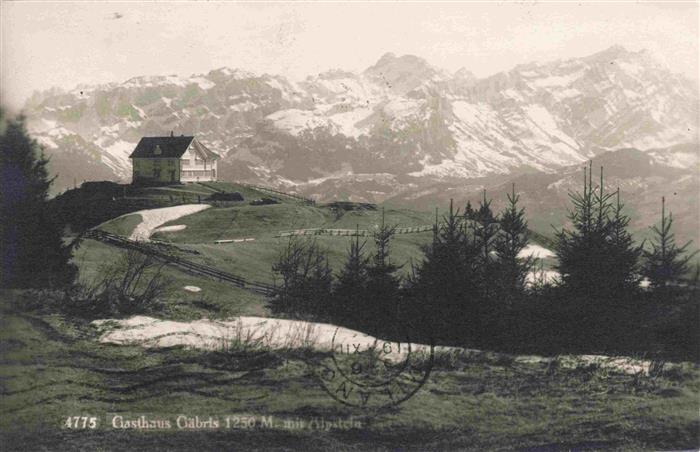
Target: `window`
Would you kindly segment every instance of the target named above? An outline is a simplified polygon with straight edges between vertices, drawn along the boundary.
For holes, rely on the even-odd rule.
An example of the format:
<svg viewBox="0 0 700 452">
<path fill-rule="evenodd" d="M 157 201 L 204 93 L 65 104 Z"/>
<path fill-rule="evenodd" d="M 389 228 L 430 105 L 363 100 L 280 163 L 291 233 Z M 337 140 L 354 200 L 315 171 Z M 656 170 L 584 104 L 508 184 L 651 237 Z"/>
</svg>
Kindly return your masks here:
<svg viewBox="0 0 700 452">
<path fill-rule="evenodd" d="M 162 160 L 156 159 L 155 158 L 153 163 L 155 167 L 160 167 L 161 161 Z"/>
<path fill-rule="evenodd" d="M 174 166 L 174 160 L 170 159 L 168 161 L 168 166 Z"/>
</svg>

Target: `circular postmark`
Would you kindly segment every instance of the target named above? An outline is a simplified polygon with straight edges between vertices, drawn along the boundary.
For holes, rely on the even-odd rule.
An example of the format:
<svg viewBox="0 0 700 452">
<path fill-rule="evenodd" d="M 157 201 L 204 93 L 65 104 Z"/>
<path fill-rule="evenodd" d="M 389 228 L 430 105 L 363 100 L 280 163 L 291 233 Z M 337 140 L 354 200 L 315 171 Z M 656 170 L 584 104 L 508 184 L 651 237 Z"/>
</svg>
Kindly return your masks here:
<svg viewBox="0 0 700 452">
<path fill-rule="evenodd" d="M 418 392 L 428 379 L 432 368 L 434 357 L 434 347 L 432 343 L 428 345 L 413 344 L 406 334 L 403 341 L 393 341 L 376 339 L 358 332 L 339 327 L 334 332 L 331 342 L 331 355 L 315 362 L 314 371 L 323 389 L 335 400 L 348 406 L 367 408 L 380 408 L 399 404 L 407 400 Z"/>
</svg>

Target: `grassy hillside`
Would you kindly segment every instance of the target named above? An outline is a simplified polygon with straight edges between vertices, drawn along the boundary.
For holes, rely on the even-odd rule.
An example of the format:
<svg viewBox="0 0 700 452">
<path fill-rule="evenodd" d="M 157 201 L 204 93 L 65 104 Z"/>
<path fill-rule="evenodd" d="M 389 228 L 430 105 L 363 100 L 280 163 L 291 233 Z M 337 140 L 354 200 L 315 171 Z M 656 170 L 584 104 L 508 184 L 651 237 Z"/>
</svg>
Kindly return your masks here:
<svg viewBox="0 0 700 452">
<path fill-rule="evenodd" d="M 6 450 L 54 450 L 59 443 L 61 450 L 189 450 L 241 448 L 324 450 L 343 448 L 383 450 L 469 450 L 531 448 L 551 450 L 598 448 L 643 450 L 658 449 L 689 449 L 697 447 L 697 395 L 700 390 L 700 372 L 688 366 L 650 377 L 627 375 L 591 366 L 561 368 L 545 362 L 515 360 L 507 355 L 481 354 L 438 361 L 428 382 L 417 394 L 402 405 L 376 412 L 340 405 L 322 389 L 310 370 L 318 355 L 231 348 L 227 351 L 204 352 L 174 348 L 148 350 L 140 347 L 104 345 L 96 341 L 99 332 L 94 326 L 55 315 L 40 315 L 22 310 L 23 297 L 15 292 L 1 292 L 0 297 L 0 341 L 3 345 L 1 374 L 4 399 L 0 409 L 0 440 Z M 130 420 L 141 415 L 174 421 L 180 415 L 218 418 L 222 427 L 214 430 L 125 430 L 111 427 L 112 416 L 121 415 Z M 353 419 L 361 428 L 339 429 L 285 428 L 284 420 L 309 422 L 323 418 L 328 421 Z M 95 430 L 65 428 L 67 416 L 97 416 Z M 255 416 L 255 428 L 224 428 L 226 416 Z M 271 424 L 262 426 L 262 416 L 273 418 Z"/>
<path fill-rule="evenodd" d="M 561 365 L 559 358 L 545 359 L 481 352 L 439 357 L 425 386 L 405 403 L 377 411 L 343 406 L 325 392 L 314 375 L 314 365 L 326 355 L 307 351 L 270 351 L 236 341 L 222 342 L 220 350 L 206 352 L 175 347 L 158 349 L 101 344 L 99 328 L 85 321 L 37 309 L 50 294 L 0 290 L 0 377 L 3 401 L 0 405 L 0 443 L 8 450 L 76 450 L 157 450 L 248 449 L 285 450 L 291 447 L 306 450 L 370 449 L 375 450 L 501 450 L 520 449 L 559 450 L 596 448 L 641 450 L 698 448 L 697 398 L 700 391 L 700 370 L 692 364 L 665 366 L 652 374 L 628 374 L 584 362 L 570 368 Z M 271 265 L 288 239 L 275 236 L 281 231 L 299 228 L 372 228 L 381 221 L 381 211 L 371 206 L 306 205 L 280 198 L 280 204 L 251 206 L 248 201 L 268 195 L 242 187 L 218 183 L 214 188 L 244 193 L 244 201 L 225 203 L 172 222 L 188 226 L 182 231 L 156 234 L 153 238 L 170 241 L 200 254 L 186 253 L 186 257 L 254 280 L 272 281 Z M 171 286 L 154 317 L 186 321 L 204 318 L 228 318 L 238 315 L 269 316 L 263 296 L 211 279 L 193 276 L 170 267 L 163 268 Z M 178 416 L 217 418 L 221 427 L 210 430 L 125 430 L 111 427 L 113 416 L 134 419 L 141 415 L 175 422 Z M 84 240 L 74 255 L 83 282 L 99 279 L 101 265 L 115 261 L 125 251 L 91 240 Z M 430 241 L 431 232 L 397 236 L 392 245 L 392 258 L 408 272 L 410 261 L 421 258 L 420 246 Z M 171 195 L 200 196 L 212 187 L 194 186 L 143 189 L 138 196 L 168 205 Z M 384 221 L 402 227 L 431 224 L 435 213 L 387 208 Z M 332 265 L 338 269 L 351 238 L 320 236 L 316 240 L 330 251 Z M 102 223 L 101 229 L 127 236 L 140 221 L 140 215 L 130 214 Z M 95 430 L 65 428 L 68 416 L 96 416 Z M 354 420 L 360 427 L 320 429 L 310 427 L 312 420 Z M 252 428 L 226 428 L 226 417 L 252 416 L 256 422 Z M 215 239 L 256 238 L 250 242 L 214 244 Z M 289 428 L 284 422 L 305 423 L 303 428 Z M 190 285 L 203 289 L 197 294 L 183 289 Z"/>
<path fill-rule="evenodd" d="M 276 197 L 278 204 L 264 205 L 250 205 L 250 201 L 271 195 L 243 186 L 219 182 L 170 187 L 140 189 L 139 196 L 154 200 L 169 200 L 167 192 L 185 193 L 185 197 L 198 193 L 221 191 L 242 193 L 244 201 L 220 203 L 215 203 L 213 208 L 169 222 L 164 225 L 186 225 L 184 230 L 168 232 L 155 232 L 152 239 L 174 243 L 198 251 L 199 255 L 187 255 L 188 259 L 238 275 L 250 280 L 271 283 L 275 281 L 270 268 L 290 239 L 279 236 L 280 232 L 301 229 L 323 228 L 332 229 L 360 229 L 372 231 L 380 224 L 383 216 L 386 223 L 401 228 L 431 225 L 435 218 L 435 212 L 423 212 L 402 208 L 387 208 L 383 210 L 379 206 L 368 204 L 334 203 L 319 205 L 306 205 L 281 196 Z M 421 248 L 430 243 L 432 232 L 426 232 L 396 235 L 391 246 L 392 260 L 401 266 L 401 273 L 405 276 L 409 274 L 413 263 L 419 263 L 423 255 Z M 322 235 L 314 237 L 328 252 L 331 266 L 337 272 L 342 268 L 351 237 Z M 125 236 L 129 235 L 141 220 L 138 214 L 126 215 L 101 224 L 100 229 Z M 531 241 L 551 247 L 548 238 L 534 233 Z M 245 238 L 255 240 L 244 242 L 215 244 L 216 240 L 232 240 Z M 372 237 L 361 238 L 367 241 L 366 252 L 371 253 L 373 249 Z M 218 291 L 204 289 L 203 295 L 219 297 Z M 80 266 L 86 269 L 92 268 L 92 262 Z M 548 267 L 551 261 L 544 262 Z"/>
<path fill-rule="evenodd" d="M 162 269 L 169 282 L 169 290 L 162 299 L 163 305 L 158 317 L 179 320 L 190 320 L 204 317 L 211 318 L 225 318 L 238 315 L 269 315 L 262 296 L 228 284 L 211 279 L 191 275 L 167 266 Z M 75 253 L 74 260 L 79 268 L 81 281 L 90 284 L 98 279 L 101 267 L 105 264 L 116 261 L 123 250 L 91 240 L 85 240 Z M 201 288 L 202 292 L 194 293 L 184 290 L 184 286 L 195 286 Z"/>
<path fill-rule="evenodd" d="M 110 182 L 89 182 L 76 189 L 69 190 L 51 200 L 50 205 L 55 215 L 64 218 L 74 231 L 80 231 L 93 227 L 122 215 L 144 209 L 148 209 L 193 203 L 206 202 L 207 198 L 218 191 L 240 192 L 245 200 L 238 203 L 229 201 L 217 204 L 224 205 L 246 204 L 252 200 L 271 196 L 241 185 L 224 183 L 190 184 L 173 185 L 162 187 L 151 187 L 133 186 L 129 184 L 122 185 Z M 279 202 L 286 202 L 281 197 Z"/>
<path fill-rule="evenodd" d="M 203 254 L 195 259 L 224 270 L 262 281 L 270 281 L 272 264 L 289 239 L 284 237 L 276 237 L 281 231 L 314 228 L 355 229 L 374 229 L 381 221 L 381 209 L 340 212 L 326 206 L 310 206 L 288 203 L 274 205 L 256 206 L 245 205 L 223 208 L 213 208 L 172 222 L 167 225 L 181 224 L 187 226 L 183 231 L 156 233 L 152 238 L 176 243 L 193 245 Z M 432 232 L 398 235 L 392 244 L 392 259 L 403 266 L 403 271 L 409 271 L 411 259 L 415 261 L 421 257 L 420 245 L 429 243 Z M 338 271 L 341 266 L 351 239 L 347 237 L 316 236 L 317 241 L 329 251 L 332 267 Z M 430 215 L 406 210 L 387 210 L 384 217 L 387 223 L 405 227 L 430 224 Z M 255 238 L 254 242 L 214 244 L 214 240 Z M 371 243 L 367 243 L 367 251 L 371 253 Z"/>
</svg>

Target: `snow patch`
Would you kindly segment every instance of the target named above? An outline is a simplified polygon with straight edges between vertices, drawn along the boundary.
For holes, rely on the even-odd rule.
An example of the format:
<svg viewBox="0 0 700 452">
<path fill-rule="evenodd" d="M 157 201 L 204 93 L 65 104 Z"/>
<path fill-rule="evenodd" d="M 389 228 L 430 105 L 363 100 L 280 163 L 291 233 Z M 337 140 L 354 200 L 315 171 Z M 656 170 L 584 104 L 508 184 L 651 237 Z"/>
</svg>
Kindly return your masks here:
<svg viewBox="0 0 700 452">
<path fill-rule="evenodd" d="M 215 86 L 215 83 L 203 77 L 194 77 L 189 79 L 190 82 L 193 83 L 197 84 L 201 89 L 206 90 L 207 90 Z"/>
<path fill-rule="evenodd" d="M 186 229 L 187 225 L 173 225 L 169 226 L 165 226 L 155 229 L 154 232 L 173 232 L 180 231 Z"/>
<path fill-rule="evenodd" d="M 331 121 L 333 122 L 344 135 L 356 138 L 363 134 L 367 133 L 369 129 L 368 127 L 358 128 L 357 124 L 372 115 L 372 110 L 365 108 L 358 108 L 353 110 L 336 114 L 330 116 Z"/>
<path fill-rule="evenodd" d="M 425 103 L 425 100 L 418 99 L 398 98 L 390 101 L 384 106 L 383 111 L 387 116 L 397 119 L 405 118 L 411 116 L 417 116 L 420 110 Z"/>
<path fill-rule="evenodd" d="M 36 138 L 40 145 L 41 145 L 46 148 L 53 149 L 58 149 L 59 147 L 51 138 L 44 136 L 38 136 Z"/>
<path fill-rule="evenodd" d="M 279 111 L 267 116 L 266 119 L 273 121 L 276 127 L 293 135 L 298 135 L 303 129 L 311 129 L 322 126 L 326 126 L 330 123 L 327 118 L 317 116 L 313 111 L 296 109 L 288 109 Z"/>
<path fill-rule="evenodd" d="M 94 320 L 93 325 L 107 330 L 99 337 L 99 342 L 120 345 L 140 345 L 147 348 L 159 348 L 179 346 L 203 350 L 223 350 L 233 341 L 239 339 L 245 340 L 247 344 L 274 349 L 301 348 L 309 347 L 321 351 L 332 351 L 332 343 L 351 343 L 364 349 L 380 344 L 380 348 L 385 341 L 357 331 L 328 324 L 293 320 L 243 316 L 225 321 L 203 319 L 190 322 L 180 322 L 155 319 L 143 315 L 124 320 Z M 402 343 L 402 347 L 394 347 L 398 352 L 386 356 L 391 359 L 403 359 L 407 356 L 409 347 Z M 411 353 L 429 351 L 429 345 L 410 344 Z"/>
<path fill-rule="evenodd" d="M 536 244 L 528 244 L 518 255 L 518 257 L 524 258 L 528 256 L 531 256 L 535 258 L 540 258 L 555 257 L 555 253 L 548 249 Z"/>
<path fill-rule="evenodd" d="M 525 280 L 526 284 L 530 285 L 535 284 L 552 284 L 556 285 L 560 280 L 560 273 L 556 271 L 552 270 L 543 270 L 541 271 L 532 271 L 528 273 Z"/>
<path fill-rule="evenodd" d="M 96 142 L 104 151 L 116 161 L 116 165 L 109 160 L 103 160 L 107 165 L 120 172 L 125 172 L 131 165 L 129 158 L 129 156 L 137 144 L 119 140 L 115 141 L 111 145 L 107 146 L 102 145 L 103 140 L 101 139 Z"/>
<path fill-rule="evenodd" d="M 100 329 L 99 342 L 120 345 L 139 345 L 146 348 L 162 348 L 178 346 L 208 351 L 228 349 L 233 342 L 239 343 L 252 348 L 282 349 L 309 348 L 324 352 L 332 352 L 334 344 L 343 343 L 352 344 L 362 350 L 376 347 L 380 349 L 387 344 L 392 344 L 392 353 L 385 355 L 385 359 L 399 362 L 408 358 L 408 353 L 430 353 L 430 346 L 422 344 L 403 344 L 395 347 L 393 343 L 350 329 L 329 324 L 283 319 L 243 316 L 224 321 L 202 319 L 189 322 L 181 322 L 162 320 L 144 316 L 137 316 L 127 319 L 105 319 L 93 321 L 92 325 Z M 622 357 L 613 357 L 601 355 L 562 355 L 556 358 L 563 368 L 575 368 L 585 364 L 595 364 L 601 367 L 628 374 L 649 373 L 651 361 Z M 434 354 L 468 354 L 480 351 L 457 347 L 435 346 Z M 553 359 L 536 356 L 517 356 L 515 361 L 527 364 L 539 364 Z M 494 360 L 501 355 L 495 353 Z"/>
<path fill-rule="evenodd" d="M 141 119 L 145 119 L 147 116 L 143 110 L 137 106 L 132 104 L 132 107 L 136 110 L 139 115 L 139 116 Z"/>
<path fill-rule="evenodd" d="M 546 108 L 540 105 L 530 105 L 523 108 L 526 114 L 532 122 L 542 129 L 542 131 L 551 137 L 554 137 L 560 140 L 572 148 L 569 152 L 570 155 L 580 158 L 579 154 L 574 150 L 579 148 L 578 144 L 570 137 L 560 130 L 554 118 Z"/>
<path fill-rule="evenodd" d="M 556 99 L 559 100 L 573 98 L 581 96 L 582 94 L 579 90 L 572 88 L 568 88 L 560 91 L 555 91 L 553 94 Z"/>
<path fill-rule="evenodd" d="M 250 111 L 256 109 L 258 106 L 254 103 L 250 101 L 246 100 L 247 101 L 243 102 L 231 106 L 231 107 L 228 108 L 233 111 L 237 111 L 241 112 Z"/>
<path fill-rule="evenodd" d="M 650 154 L 656 163 L 675 168 L 684 169 L 689 169 L 698 164 L 698 155 L 693 153 L 679 152 L 652 152 Z"/>
<path fill-rule="evenodd" d="M 571 74 L 563 76 L 551 76 L 534 80 L 530 83 L 540 88 L 564 87 L 569 85 L 573 82 L 581 77 L 582 72 L 576 72 Z"/>
<path fill-rule="evenodd" d="M 427 176 L 444 177 L 468 177 L 471 175 L 466 168 L 453 160 L 443 159 L 439 164 L 431 164 L 427 163 L 427 157 L 420 162 L 424 165 L 422 170 L 409 173 L 410 176 L 419 177 Z"/>
</svg>

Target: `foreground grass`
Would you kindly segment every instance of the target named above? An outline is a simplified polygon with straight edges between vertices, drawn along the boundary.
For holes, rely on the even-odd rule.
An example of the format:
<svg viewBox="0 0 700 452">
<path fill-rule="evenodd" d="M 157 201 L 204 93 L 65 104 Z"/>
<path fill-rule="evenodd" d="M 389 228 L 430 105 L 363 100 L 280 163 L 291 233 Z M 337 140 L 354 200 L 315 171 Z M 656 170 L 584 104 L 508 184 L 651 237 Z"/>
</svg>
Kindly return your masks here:
<svg viewBox="0 0 700 452">
<path fill-rule="evenodd" d="M 151 350 L 138 347 L 105 345 L 97 342 L 97 331 L 89 324 L 52 315 L 26 313 L 17 307 L 18 293 L 0 293 L 0 341 L 2 345 L 0 439 L 4 450 L 140 450 L 301 449 L 305 450 L 354 449 L 394 450 L 497 449 L 539 449 L 556 450 L 591 448 L 646 450 L 659 449 L 695 449 L 699 446 L 697 404 L 700 387 L 700 372 L 693 366 L 653 377 L 619 374 L 589 366 L 566 370 L 541 363 L 522 363 L 509 359 L 489 360 L 479 355 L 438 361 L 426 385 L 404 404 L 377 412 L 343 406 L 323 392 L 310 369 L 315 355 L 232 348 L 225 352 L 202 352 L 180 348 Z M 257 416 L 257 425 L 252 428 L 141 431 L 116 429 L 109 424 L 114 414 L 136 419 L 141 414 L 174 421 L 180 415 L 218 418 L 223 426 L 226 416 L 242 415 Z M 350 419 L 361 423 L 361 428 L 322 430 L 284 427 L 285 420 Z M 96 416 L 99 424 L 95 430 L 75 430 L 62 427 L 68 416 Z M 260 416 L 271 416 L 277 422 L 265 428 L 260 425 Z"/>
</svg>

